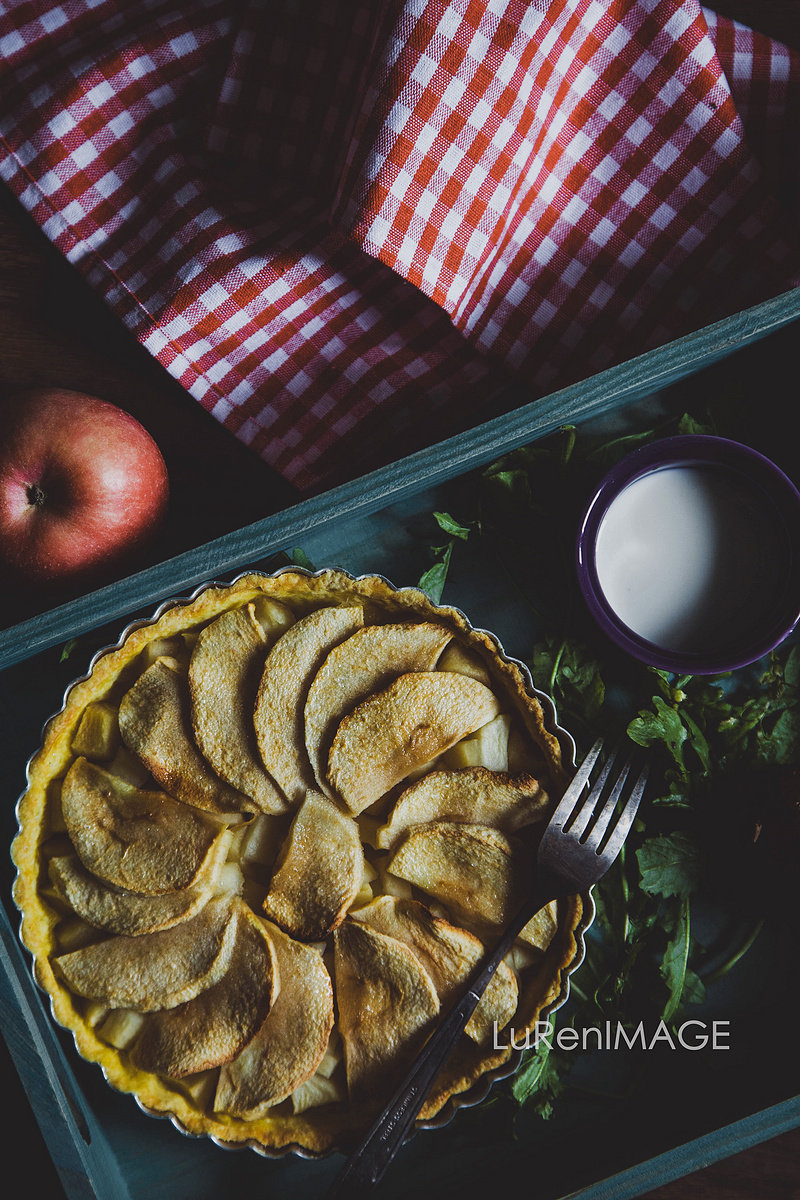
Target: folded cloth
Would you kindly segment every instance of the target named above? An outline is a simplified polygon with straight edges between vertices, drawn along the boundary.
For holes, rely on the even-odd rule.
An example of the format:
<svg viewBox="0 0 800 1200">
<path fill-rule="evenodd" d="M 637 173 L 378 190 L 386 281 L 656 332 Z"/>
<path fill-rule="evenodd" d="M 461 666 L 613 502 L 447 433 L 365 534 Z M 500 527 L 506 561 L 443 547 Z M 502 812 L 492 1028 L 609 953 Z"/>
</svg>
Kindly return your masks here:
<svg viewBox="0 0 800 1200">
<path fill-rule="evenodd" d="M 516 381 L 532 399 L 800 283 L 795 211 L 800 60 L 790 49 L 686 0 L 135 0 L 0 0 L 0 175 L 47 235 L 143 344 L 214 416 L 303 492 L 319 491 L 497 413 Z"/>
</svg>

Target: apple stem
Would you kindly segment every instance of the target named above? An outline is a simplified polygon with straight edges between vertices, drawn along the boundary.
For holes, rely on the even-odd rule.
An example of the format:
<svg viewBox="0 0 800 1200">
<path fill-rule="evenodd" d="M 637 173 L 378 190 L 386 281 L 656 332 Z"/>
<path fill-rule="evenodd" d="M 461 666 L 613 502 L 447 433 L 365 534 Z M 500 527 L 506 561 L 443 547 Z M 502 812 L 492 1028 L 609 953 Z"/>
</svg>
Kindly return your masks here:
<svg viewBox="0 0 800 1200">
<path fill-rule="evenodd" d="M 42 507 L 46 499 L 46 494 L 42 487 L 37 483 L 29 484 L 26 490 L 27 499 L 30 505 Z"/>
</svg>

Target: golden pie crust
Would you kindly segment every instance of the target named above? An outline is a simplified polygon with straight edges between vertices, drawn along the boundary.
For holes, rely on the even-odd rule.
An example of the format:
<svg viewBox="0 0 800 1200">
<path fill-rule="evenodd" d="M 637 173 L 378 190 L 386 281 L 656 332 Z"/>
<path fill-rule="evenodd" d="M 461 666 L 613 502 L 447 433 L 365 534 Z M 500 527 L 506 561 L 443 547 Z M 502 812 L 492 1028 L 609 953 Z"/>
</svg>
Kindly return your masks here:
<svg viewBox="0 0 800 1200">
<path fill-rule="evenodd" d="M 380 1030 L 372 1029 L 365 1041 L 342 1046 L 336 1000 L 336 954 L 344 964 L 348 946 L 380 944 L 381 953 L 370 960 L 369 970 L 377 971 L 380 991 L 382 961 L 396 961 L 420 975 L 426 996 L 436 993 L 422 960 L 411 962 L 414 950 L 385 933 L 372 933 L 355 915 L 371 901 L 392 893 L 425 905 L 425 920 L 443 931 L 453 943 L 492 935 L 485 918 L 492 906 L 478 905 L 476 911 L 483 916 L 472 923 L 464 919 L 463 895 L 457 916 L 433 894 L 424 892 L 408 881 L 398 881 L 387 869 L 402 844 L 409 831 L 386 833 L 393 806 L 414 784 L 437 771 L 463 771 L 471 787 L 481 788 L 490 775 L 502 786 L 486 802 L 490 809 L 505 795 L 519 794 L 519 803 L 532 811 L 538 804 L 540 821 L 548 813 L 547 795 L 558 796 L 567 781 L 569 768 L 559 739 L 517 665 L 508 660 L 491 634 L 473 629 L 460 611 L 436 605 L 419 589 L 396 589 L 380 576 L 354 578 L 341 571 L 331 570 L 314 573 L 290 568 L 273 574 L 246 574 L 230 585 L 209 586 L 188 602 L 178 602 L 160 612 L 154 620 L 130 628 L 120 645 L 97 656 L 87 677 L 72 685 L 61 711 L 47 724 L 42 745 L 30 762 L 27 788 L 18 805 L 19 831 L 11 852 L 18 871 L 13 896 L 22 914 L 21 938 L 32 954 L 36 980 L 49 996 L 56 1021 L 72 1032 L 79 1053 L 101 1067 L 109 1083 L 123 1092 L 133 1093 L 146 1110 L 171 1117 L 190 1134 L 210 1136 L 223 1143 L 255 1145 L 270 1153 L 291 1148 L 317 1154 L 349 1145 L 365 1125 L 381 1098 L 372 1087 L 369 1095 L 347 1094 L 347 1054 L 355 1064 L 368 1045 L 380 1041 Z M 339 773 L 347 773 L 351 729 L 360 737 L 358 754 L 369 741 L 370 721 L 378 721 L 382 711 L 391 712 L 405 731 L 405 715 L 397 716 L 397 696 L 412 695 L 414 705 L 422 674 L 446 670 L 471 682 L 460 690 L 466 695 L 466 715 L 447 715 L 443 722 L 449 742 L 443 752 L 427 726 L 420 741 L 419 722 L 429 722 L 429 710 L 422 704 L 419 720 L 412 733 L 402 732 L 402 737 L 418 739 L 422 757 L 441 751 L 420 766 L 412 749 L 408 751 L 412 769 L 405 779 L 396 780 L 403 768 L 396 744 L 400 736 L 395 729 L 378 731 L 375 753 L 391 753 L 392 762 L 385 775 L 390 791 L 375 803 L 371 799 L 369 769 L 363 775 L 369 781 L 363 788 L 355 787 L 352 811 L 343 802 L 330 779 L 319 775 L 321 719 L 317 696 L 309 720 L 315 721 L 314 747 L 308 763 L 301 766 L 306 786 L 315 796 L 314 804 L 336 805 L 336 822 L 348 826 L 341 838 L 345 849 L 329 855 L 329 860 L 346 866 L 314 868 L 325 871 L 365 871 L 359 888 L 358 878 L 333 880 L 336 909 L 330 930 L 316 949 L 326 970 L 315 967 L 314 1011 L 319 1013 L 312 1033 L 322 1048 L 328 1037 L 325 1012 L 329 1010 L 333 1027 L 327 1057 L 327 1076 L 335 1081 L 337 1098 L 295 1111 L 293 1096 L 251 1109 L 258 1115 L 241 1117 L 214 1108 L 214 1098 L 221 1070 L 229 1082 L 237 1073 L 218 1063 L 200 1074 L 178 1079 L 139 1069 L 135 1064 L 136 1037 L 131 1048 L 119 1049 L 107 1040 L 97 1012 L 108 1013 L 104 1002 L 72 992 L 55 960 L 86 942 L 101 942 L 113 934 L 85 925 L 54 891 L 53 881 L 65 870 L 51 860 L 74 854 L 61 810 L 61 790 L 64 777 L 80 756 L 83 735 L 75 736 L 90 704 L 113 726 L 121 702 L 155 658 L 186 675 L 189 667 L 158 656 L 159 649 L 182 638 L 190 650 L 197 634 L 225 612 L 254 612 L 247 605 L 263 605 L 267 600 L 287 609 L 295 622 L 326 609 L 349 610 L 334 622 L 343 631 L 336 644 L 353 635 L 356 628 L 370 629 L 383 625 L 430 623 L 443 632 L 441 657 L 433 667 L 423 658 L 414 659 L 420 679 L 411 680 L 412 687 L 395 688 L 385 710 L 373 704 L 376 692 L 393 688 L 396 679 L 376 673 L 374 691 L 358 703 L 354 711 L 364 716 L 355 722 L 350 711 L 342 716 L 336 755 Z M 544 1013 L 565 999 L 567 977 L 581 956 L 582 898 L 572 897 L 558 905 L 550 921 L 541 921 L 531 935 L 532 945 L 521 940 L 510 964 L 518 991 L 516 1010 L 511 1021 L 517 1043 Z M 252 923 L 253 915 L 268 940 L 272 920 L 281 923 L 281 913 L 292 906 L 273 896 L 265 908 L 258 903 L 281 876 L 281 855 L 262 871 L 258 863 L 237 859 L 245 839 L 241 829 L 256 820 L 270 830 L 269 822 L 276 821 L 287 856 L 287 831 L 299 808 L 298 793 L 302 791 L 296 770 L 285 790 L 269 782 L 261 808 L 244 800 L 240 812 L 218 814 L 209 803 L 193 809 L 201 821 L 218 821 L 231 827 L 229 860 L 238 865 L 240 876 L 255 871 L 257 882 L 245 878 L 245 892 L 230 899 L 240 921 Z M 465 1034 L 426 1102 L 420 1119 L 429 1120 L 441 1113 L 451 1098 L 462 1097 L 485 1075 L 509 1061 L 510 1049 L 494 1049 L 492 1040 L 480 1044 Z M 501 870 L 508 854 L 520 856 L 513 861 L 529 865 L 535 850 L 537 824 L 518 826 L 512 810 L 490 830 L 479 823 L 456 828 L 459 849 L 466 831 L 478 831 L 493 851 L 496 844 L 503 848 L 498 860 Z M 487 719 L 497 722 L 512 759 L 506 772 L 484 765 L 470 717 L 486 724 Z M 287 987 L 282 1010 L 277 1008 L 278 984 L 272 979 L 270 1001 L 276 1005 L 272 1029 L 297 1029 L 298 1021 L 287 1011 L 293 989 Z M 306 952 L 298 949 L 292 959 L 285 938 L 292 933 L 286 927 L 273 938 L 273 966 L 277 978 L 278 961 L 309 961 Z M 295 696 L 304 694 L 302 682 L 278 679 L 277 690 Z M 352 706 L 352 685 L 333 686 L 325 684 L 334 699 L 341 693 Z M 449 789 L 440 785 L 437 775 L 428 791 L 439 805 Z M 354 849 L 347 845 L 347 828 L 355 827 L 362 845 Z M 141 786 L 147 792 L 168 791 L 151 776 Z M 447 703 L 447 691 L 436 678 L 435 703 Z M 191 1019 L 208 1023 L 209 1002 Z M 280 629 L 264 647 L 264 657 L 283 634 Z M 220 794 L 228 798 L 235 791 L 229 783 L 220 783 Z M 338 732 L 328 716 L 326 736 L 329 740 Z M 285 1046 L 274 1050 L 275 1064 L 282 1063 Z M 374 647 L 376 636 L 362 634 L 360 639 Z M 114 771 L 114 761 L 100 763 L 101 771 Z M 167 1023 L 174 1040 L 174 1007 Z M 283 762 L 286 756 L 285 746 L 278 746 L 277 757 Z M 487 689 L 496 701 L 493 709 L 486 704 Z M 296 713 L 296 729 L 303 730 L 302 713 Z M 450 819 L 463 822 L 466 813 L 449 814 Z M 187 914 L 195 914 L 198 905 L 185 904 Z M 448 812 L 444 810 L 444 832 L 455 827 L 447 824 Z M 320 1061 L 318 1052 L 309 1059 L 312 1067 Z M 517 775 L 525 785 L 515 793 Z M 334 953 L 338 927 L 341 931 L 338 950 Z M 328 976 L 333 1003 L 326 996 Z M 342 1011 L 353 1006 L 348 995 Z M 347 971 L 354 969 L 352 956 L 347 961 Z M 385 741 L 393 742 L 389 751 L 382 750 Z M 453 744 L 460 729 L 468 731 Z M 211 1029 L 208 1041 L 215 1046 L 216 1042 Z M 141 1018 L 145 1026 L 150 1016 L 145 1012 Z M 421 1037 L 430 1024 L 419 1026 Z M 547 938 L 542 942 L 541 929 L 547 929 Z M 347 974 L 341 965 L 343 988 Z M 263 681 L 258 696 L 266 694 Z M 473 886 L 457 880 L 455 886 Z M 418 833 L 424 826 L 410 825 Z M 321 668 L 317 661 L 312 676 Z M 379 1063 L 376 1078 L 382 1078 Z M 441 831 L 443 822 L 433 823 Z M 220 690 L 227 691 L 223 678 Z M 406 1014 L 413 1024 L 414 1013 Z"/>
</svg>

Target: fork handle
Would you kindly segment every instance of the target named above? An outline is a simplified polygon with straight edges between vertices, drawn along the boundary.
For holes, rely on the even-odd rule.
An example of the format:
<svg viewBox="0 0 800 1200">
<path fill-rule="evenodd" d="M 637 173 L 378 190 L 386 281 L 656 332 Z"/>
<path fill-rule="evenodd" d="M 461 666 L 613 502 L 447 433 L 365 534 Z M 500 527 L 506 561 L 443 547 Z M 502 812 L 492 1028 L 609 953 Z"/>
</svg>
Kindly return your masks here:
<svg viewBox="0 0 800 1200">
<path fill-rule="evenodd" d="M 469 1020 L 499 965 L 528 921 L 555 897 L 550 889 L 538 889 L 518 913 L 491 952 L 486 955 L 467 982 L 461 994 L 424 1046 L 402 1083 L 376 1119 L 357 1150 L 352 1154 L 326 1194 L 326 1200 L 346 1195 L 353 1199 L 355 1186 L 363 1190 L 380 1180 L 412 1127 L 429 1091 Z"/>
<path fill-rule="evenodd" d="M 429 1091 L 480 999 L 480 993 L 469 991 L 449 1013 L 425 1047 L 425 1053 L 420 1055 L 402 1086 L 381 1114 L 360 1146 L 348 1160 L 326 1196 L 331 1199 L 346 1195 L 352 1197 L 354 1187 L 365 1188 L 378 1182 L 405 1139 Z"/>
</svg>

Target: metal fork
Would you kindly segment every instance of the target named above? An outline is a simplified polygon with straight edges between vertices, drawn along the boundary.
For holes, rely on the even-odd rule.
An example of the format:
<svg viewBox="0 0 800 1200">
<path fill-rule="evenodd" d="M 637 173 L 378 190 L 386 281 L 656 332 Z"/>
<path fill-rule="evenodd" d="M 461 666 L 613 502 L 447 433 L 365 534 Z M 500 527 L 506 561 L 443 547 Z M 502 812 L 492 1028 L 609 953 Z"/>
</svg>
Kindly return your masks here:
<svg viewBox="0 0 800 1200">
<path fill-rule="evenodd" d="M 499 965 L 526 924 L 551 901 L 584 891 L 603 876 L 616 858 L 631 827 L 646 785 L 647 767 L 642 769 L 631 786 L 631 761 L 613 774 L 617 751 L 610 752 L 584 799 L 580 799 L 604 746 L 600 738 L 586 755 L 547 825 L 537 850 L 534 890 L 492 950 L 484 958 L 466 984 L 462 993 L 425 1045 L 404 1080 L 335 1179 L 326 1197 L 355 1196 L 380 1180 L 408 1134 L 434 1082 Z"/>
</svg>

